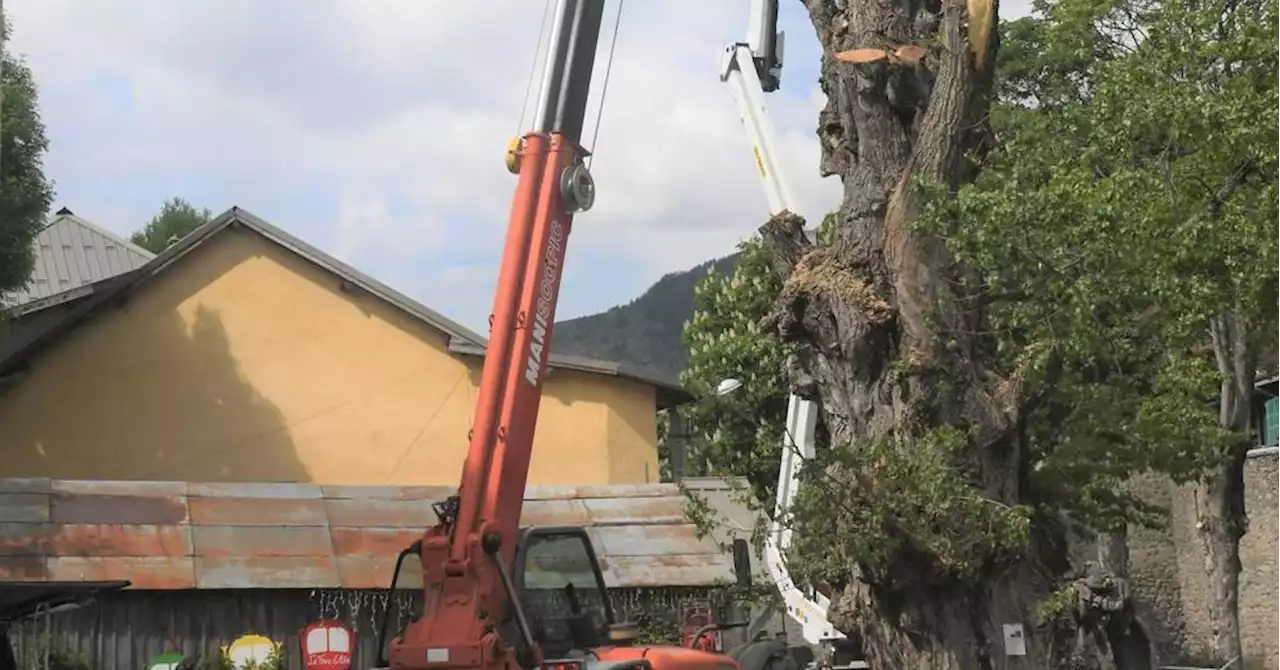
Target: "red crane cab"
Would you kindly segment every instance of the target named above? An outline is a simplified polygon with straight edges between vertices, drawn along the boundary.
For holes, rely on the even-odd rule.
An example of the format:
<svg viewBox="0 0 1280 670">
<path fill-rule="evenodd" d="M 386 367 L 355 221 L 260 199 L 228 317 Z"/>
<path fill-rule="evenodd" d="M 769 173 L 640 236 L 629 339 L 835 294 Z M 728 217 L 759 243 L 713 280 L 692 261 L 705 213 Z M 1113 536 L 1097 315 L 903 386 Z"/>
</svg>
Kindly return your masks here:
<svg viewBox="0 0 1280 670">
<path fill-rule="evenodd" d="M 544 670 L 620 670 L 624 668 L 698 670 L 742 670 L 738 663 L 729 656 L 683 647 L 634 644 L 631 625 L 617 621 L 609 601 L 606 584 L 588 533 L 581 527 L 537 526 L 520 528 L 511 579 L 517 598 L 499 629 L 502 639 L 518 641 L 514 647 L 523 667 L 538 665 Z M 392 595 L 383 616 L 378 641 L 380 667 L 390 667 L 388 643 L 429 609 L 426 600 L 439 591 L 430 584 L 424 584 L 420 540 L 400 553 L 391 587 Z M 520 630 L 522 618 L 545 661 L 535 664 L 531 649 L 525 648 Z M 407 612 L 395 605 L 407 597 L 410 605 Z"/>
</svg>

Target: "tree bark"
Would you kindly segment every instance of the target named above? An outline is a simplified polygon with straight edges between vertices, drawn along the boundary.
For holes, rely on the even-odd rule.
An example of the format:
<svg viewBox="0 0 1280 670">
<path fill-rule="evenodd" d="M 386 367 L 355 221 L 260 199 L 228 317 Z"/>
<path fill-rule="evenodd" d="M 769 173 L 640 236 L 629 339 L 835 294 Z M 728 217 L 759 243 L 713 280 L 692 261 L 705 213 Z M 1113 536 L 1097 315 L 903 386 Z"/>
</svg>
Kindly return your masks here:
<svg viewBox="0 0 1280 670">
<path fill-rule="evenodd" d="M 1247 530 L 1248 522 L 1245 507 L 1243 470 L 1250 442 L 1244 439 L 1250 432 L 1250 403 L 1254 382 L 1256 356 L 1250 343 L 1247 326 L 1238 305 L 1211 320 L 1210 334 L 1218 370 L 1223 377 L 1219 394 L 1220 426 L 1243 438 L 1228 453 L 1224 463 L 1205 481 L 1194 485 L 1198 535 L 1202 546 L 1203 568 L 1210 585 L 1209 615 L 1210 625 L 1209 652 L 1222 664 L 1242 657 L 1238 604 L 1240 563 L 1239 542 Z"/>
<path fill-rule="evenodd" d="M 814 380 L 832 444 L 855 446 L 869 438 L 893 437 L 905 448 L 932 427 L 960 427 L 969 438 L 962 460 L 980 493 L 995 504 L 1013 506 L 1027 501 L 1027 461 L 1018 434 L 1020 389 L 1016 378 L 1001 378 L 984 364 L 983 311 L 976 274 L 952 260 L 943 241 L 914 229 L 920 203 L 913 179 L 925 177 L 953 187 L 973 177 L 971 154 L 984 148 L 997 42 L 995 0 L 820 0 L 804 0 L 824 52 L 821 82 L 828 101 L 819 118 L 822 174 L 840 176 L 845 190 L 836 234 L 830 244 L 811 246 L 798 217 L 784 213 L 760 229 L 784 288 L 768 324 L 785 339 L 804 343 L 802 368 Z M 927 556 L 897 555 L 887 575 L 871 576 L 858 565 L 850 565 L 848 579 L 836 585 L 831 611 L 833 623 L 848 635 L 861 638 L 872 667 L 953 670 L 1116 668 L 1112 659 L 1082 653 L 1076 628 L 1038 624 L 1034 611 L 1068 570 L 1064 529 L 1050 519 L 1034 519 L 1031 546 L 1017 561 L 994 553 L 984 558 L 981 579 L 961 581 L 938 578 Z M 922 46 L 927 53 L 917 64 L 882 60 L 857 64 L 839 61 L 834 54 L 853 49 L 895 50 L 903 46 Z M 1006 655 L 1003 624 L 1023 624 L 1026 655 Z M 1093 618 L 1104 628 L 1110 615 Z"/>
<path fill-rule="evenodd" d="M 1093 667 L 1114 667 L 1121 670 L 1150 670 L 1154 659 L 1150 640 L 1138 619 L 1130 597 L 1128 535 L 1127 528 L 1122 526 L 1110 532 L 1099 533 L 1097 537 L 1097 561 L 1089 567 L 1085 577 L 1077 581 L 1076 587 L 1082 603 L 1077 614 L 1078 624 L 1075 651 L 1077 656 L 1089 660 Z"/>
</svg>

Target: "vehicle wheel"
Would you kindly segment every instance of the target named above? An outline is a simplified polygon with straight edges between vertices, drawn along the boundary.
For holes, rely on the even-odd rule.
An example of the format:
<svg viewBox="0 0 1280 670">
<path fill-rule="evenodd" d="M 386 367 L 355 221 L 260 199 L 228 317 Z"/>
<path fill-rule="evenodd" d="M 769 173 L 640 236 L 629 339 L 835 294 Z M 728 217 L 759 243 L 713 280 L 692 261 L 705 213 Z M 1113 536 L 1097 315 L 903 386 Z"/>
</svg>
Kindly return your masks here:
<svg viewBox="0 0 1280 670">
<path fill-rule="evenodd" d="M 744 645 L 731 651 L 729 655 L 737 661 L 743 670 L 800 670 L 793 659 L 785 643 L 778 640 L 761 640 Z"/>
</svg>

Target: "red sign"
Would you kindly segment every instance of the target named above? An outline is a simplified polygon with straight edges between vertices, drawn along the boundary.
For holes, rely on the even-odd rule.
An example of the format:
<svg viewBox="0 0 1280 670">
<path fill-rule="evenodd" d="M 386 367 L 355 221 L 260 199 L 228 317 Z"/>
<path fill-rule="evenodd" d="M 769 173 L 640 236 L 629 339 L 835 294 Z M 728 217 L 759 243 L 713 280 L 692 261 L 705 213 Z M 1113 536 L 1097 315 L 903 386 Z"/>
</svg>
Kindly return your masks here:
<svg viewBox="0 0 1280 670">
<path fill-rule="evenodd" d="M 350 629 L 340 621 L 327 619 L 314 622 L 304 628 L 300 636 L 304 668 L 308 670 L 349 670 L 351 663 L 352 637 Z"/>
</svg>

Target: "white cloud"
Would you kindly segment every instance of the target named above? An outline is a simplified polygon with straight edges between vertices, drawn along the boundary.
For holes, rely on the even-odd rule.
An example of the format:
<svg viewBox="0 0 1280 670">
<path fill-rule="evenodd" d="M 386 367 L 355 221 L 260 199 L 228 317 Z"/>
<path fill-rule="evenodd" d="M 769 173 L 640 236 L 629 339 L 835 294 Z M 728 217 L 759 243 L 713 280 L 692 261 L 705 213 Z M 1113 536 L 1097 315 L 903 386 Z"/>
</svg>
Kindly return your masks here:
<svg viewBox="0 0 1280 670">
<path fill-rule="evenodd" d="M 144 222 L 165 198 L 198 190 L 214 211 L 238 204 L 442 310 L 436 299 L 467 312 L 449 314 L 473 326 L 484 323 L 514 182 L 502 165 L 502 152 L 517 126 L 544 3 L 521 0 L 454 2 L 411 0 L 111 0 L 9 0 L 16 51 L 27 55 L 41 87 L 43 112 L 54 145 L 48 165 L 59 185 L 59 202 L 77 202 L 76 212 L 126 233 Z M 716 78 L 720 45 L 737 38 L 746 24 L 746 0 L 642 0 L 626 4 L 595 157 L 597 208 L 578 220 L 563 294 L 568 304 L 597 309 L 634 298 L 635 287 L 725 252 L 764 221 L 767 208 L 730 92 Z M 803 213 L 816 218 L 838 203 L 839 184 L 817 178 L 816 115 L 823 99 L 815 84 L 817 46 L 806 25 L 802 34 L 789 33 L 784 92 L 769 96 L 789 179 Z M 641 275 L 621 284 L 591 258 L 623 258 Z M 608 3 L 601 49 L 608 49 L 615 2 Z M 592 104 L 599 103 L 604 58 L 599 60 Z M 588 140 L 594 125 L 594 106 L 587 123 Z"/>
</svg>

